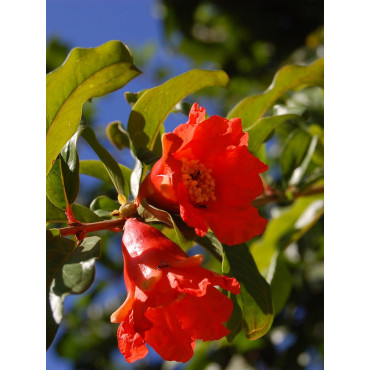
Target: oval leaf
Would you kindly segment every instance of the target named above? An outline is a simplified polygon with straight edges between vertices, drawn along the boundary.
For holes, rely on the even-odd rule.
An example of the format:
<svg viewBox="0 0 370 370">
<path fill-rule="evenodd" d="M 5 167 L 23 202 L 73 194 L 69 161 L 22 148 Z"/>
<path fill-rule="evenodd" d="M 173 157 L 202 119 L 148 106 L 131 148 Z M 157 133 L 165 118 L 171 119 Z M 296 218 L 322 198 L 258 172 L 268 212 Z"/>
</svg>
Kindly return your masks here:
<svg viewBox="0 0 370 370">
<path fill-rule="evenodd" d="M 112 180 L 107 171 L 104 165 L 101 161 L 97 160 L 80 160 L 80 173 L 94 177 L 99 179 L 108 184 L 113 185 Z M 125 180 L 125 187 L 129 187 L 132 170 L 122 164 L 118 164 Z M 126 192 L 129 193 L 129 188 Z M 123 194 L 126 196 L 129 194 Z"/>
<path fill-rule="evenodd" d="M 112 182 L 116 189 L 118 194 L 124 195 L 128 198 L 128 189 L 125 185 L 125 180 L 121 170 L 118 164 L 109 152 L 101 145 L 97 139 L 95 134 L 91 127 L 86 127 L 82 134 L 82 135 L 101 160 Z"/>
<path fill-rule="evenodd" d="M 47 75 L 47 89 L 46 116 L 47 116 L 46 174 L 50 171 L 53 162 L 63 147 L 76 131 L 80 122 L 83 104 L 89 99 L 102 96 L 121 88 L 135 77 L 141 73 L 133 64 L 132 55 L 126 46 L 121 41 L 111 41 L 95 48 L 77 48 L 73 49 L 64 63 L 61 67 Z"/>
<path fill-rule="evenodd" d="M 229 119 L 236 117 L 241 117 L 243 128 L 247 129 L 260 118 L 275 101 L 287 91 L 292 90 L 297 90 L 310 85 L 313 86 L 323 86 L 324 66 L 324 59 L 320 59 L 308 66 L 288 65 L 280 69 L 276 74 L 270 86 L 261 94 L 250 96 L 239 102 L 229 113 L 227 117 Z"/>
<path fill-rule="evenodd" d="M 205 87 L 214 86 L 226 87 L 229 81 L 227 74 L 222 71 L 192 70 L 169 80 L 163 84 L 151 89 L 146 90 L 144 94 L 139 98 L 133 107 L 128 122 L 128 131 L 133 144 L 135 154 L 140 150 L 148 149 L 161 156 L 160 147 L 155 146 L 156 140 L 163 127 L 163 122 L 177 103 L 187 96 Z"/>
</svg>

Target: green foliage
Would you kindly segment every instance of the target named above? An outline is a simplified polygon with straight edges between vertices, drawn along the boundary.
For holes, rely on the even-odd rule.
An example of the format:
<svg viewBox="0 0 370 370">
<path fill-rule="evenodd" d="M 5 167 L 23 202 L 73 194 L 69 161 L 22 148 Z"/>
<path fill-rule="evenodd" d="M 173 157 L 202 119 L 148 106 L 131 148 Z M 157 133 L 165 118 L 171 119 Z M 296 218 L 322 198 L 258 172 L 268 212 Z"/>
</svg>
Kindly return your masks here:
<svg viewBox="0 0 370 370">
<path fill-rule="evenodd" d="M 242 120 L 243 129 L 247 130 L 271 107 L 274 102 L 286 92 L 290 90 L 298 90 L 310 85 L 319 86 L 323 86 L 324 64 L 323 59 L 320 59 L 309 66 L 303 66 L 289 65 L 284 67 L 277 72 L 271 85 L 266 89 L 264 93 L 247 97 L 238 103 L 228 114 L 228 119 L 235 117 L 240 117 Z"/>
<path fill-rule="evenodd" d="M 47 265 L 52 266 L 47 269 L 47 299 L 46 303 L 47 321 L 47 347 L 50 345 L 55 335 L 62 320 L 63 314 L 63 303 L 66 296 L 70 294 L 81 294 L 89 288 L 94 280 L 95 268 L 94 262 L 100 255 L 100 238 L 95 236 L 91 237 L 86 237 L 82 243 L 76 247 L 74 241 L 58 236 L 51 236 L 51 232 L 47 231 Z M 56 266 L 54 262 L 59 260 L 61 262 Z"/>
<path fill-rule="evenodd" d="M 89 99 L 105 95 L 122 87 L 140 73 L 132 63 L 132 55 L 124 44 L 118 41 L 110 41 L 96 48 L 87 49 L 76 48 L 71 51 L 68 58 L 61 67 L 47 75 L 47 100 L 46 104 L 47 112 L 46 130 L 47 134 L 46 159 L 46 172 L 48 173 L 59 152 L 76 131 L 80 122 L 83 104 Z"/>
<path fill-rule="evenodd" d="M 120 167 L 110 153 L 99 143 L 93 130 L 89 127 L 87 127 L 82 134 L 84 138 L 99 157 L 103 164 L 112 182 L 116 189 L 118 194 L 124 195 L 128 198 L 128 189 L 125 185 L 125 179 L 122 172 Z"/>
<path fill-rule="evenodd" d="M 198 90 L 210 86 L 217 86 L 226 87 L 229 81 L 228 76 L 222 71 L 193 70 L 173 78 L 161 85 L 151 89 L 146 90 L 139 98 L 133 107 L 128 122 L 128 132 L 132 141 L 132 145 L 135 152 L 139 159 L 142 159 L 142 152 L 146 153 L 147 149 L 154 152 L 159 155 L 161 154 L 161 146 L 155 146 L 158 135 L 163 132 L 163 122 L 179 101 Z"/>
<path fill-rule="evenodd" d="M 287 304 L 298 288 L 297 277 L 315 285 L 322 265 L 311 267 L 305 256 L 322 242 L 318 235 L 323 213 L 323 136 L 321 107 L 322 90 L 308 90 L 306 86 L 323 87 L 323 60 L 319 59 L 309 66 L 287 65 L 279 70 L 270 86 L 261 94 L 244 97 L 228 114 L 228 118 L 240 117 L 244 128 L 249 134 L 249 150 L 269 164 L 270 169 L 263 177 L 266 193 L 257 203 L 261 205 L 259 212 L 270 219 L 265 232 L 250 243 L 231 246 L 223 245 L 211 231 L 201 238 L 181 220 L 179 212 L 168 212 L 151 205 L 143 198 L 136 214 L 145 222 L 152 223 L 186 251 L 197 243 L 211 253 L 204 260 L 211 265 L 220 262 L 217 268 L 229 276 L 235 277 L 241 285 L 241 295 L 227 293 L 235 306 L 226 327 L 231 331 L 226 340 L 242 351 L 260 348 L 270 340 L 267 334 L 275 320 L 288 309 Z M 117 149 L 130 148 L 135 160 L 135 167 L 131 169 L 118 163 L 98 140 L 94 131 L 81 117 L 82 105 L 91 98 L 101 96 L 120 88 L 140 73 L 133 65 L 131 54 L 125 45 L 117 41 L 111 41 L 99 47 L 90 49 L 73 49 L 63 66 L 47 76 L 47 185 L 46 214 L 49 228 L 67 224 L 65 209 L 70 205 L 77 222 L 89 223 L 114 220 L 110 214 L 125 203 L 122 197 L 115 201 L 116 193 L 101 194 L 101 190 L 111 189 L 129 199 L 136 199 L 141 183 L 151 166 L 161 156 L 161 136 L 167 116 L 172 112 L 189 113 L 190 104 L 181 100 L 206 87 L 226 87 L 230 80 L 224 71 L 192 70 L 169 80 L 158 86 L 124 95 L 132 108 L 126 130 L 120 121 L 112 121 L 105 130 L 109 139 Z M 47 234 L 47 308 L 47 344 L 52 343 L 63 316 L 63 303 L 66 295 L 84 293 L 94 282 L 95 260 L 100 257 L 100 237 L 88 236 L 78 245 L 72 240 L 61 236 L 59 229 L 48 229 Z M 89 339 L 82 335 L 85 341 L 84 345 L 67 333 L 58 348 L 72 358 L 80 357 L 79 348 L 87 350 L 88 345 L 97 349 L 102 342 L 98 335 Z M 91 207 L 75 203 L 80 188 L 79 173 L 97 178 L 110 186 L 92 190 L 86 203 Z M 78 160 L 77 143 L 80 134 L 101 160 Z M 121 262 L 110 260 L 104 250 L 102 262 L 112 275 L 121 278 Z M 203 344 L 197 351 L 201 360 L 192 362 L 193 367 L 212 363 L 208 344 Z M 258 43 L 252 47 L 256 62 L 264 64 L 264 45 Z M 297 245 L 300 264 L 289 258 L 288 249 Z M 227 352 L 232 346 L 225 341 L 218 349 Z M 318 250 L 315 258 L 320 262 L 323 257 Z M 74 344 L 73 350 L 68 350 L 66 341 Z M 203 10 L 195 16 L 208 18 Z M 95 293 L 101 288 L 93 285 L 91 292 Z M 85 295 L 80 300 L 91 301 Z M 79 232 L 77 239 L 86 236 Z"/>
</svg>

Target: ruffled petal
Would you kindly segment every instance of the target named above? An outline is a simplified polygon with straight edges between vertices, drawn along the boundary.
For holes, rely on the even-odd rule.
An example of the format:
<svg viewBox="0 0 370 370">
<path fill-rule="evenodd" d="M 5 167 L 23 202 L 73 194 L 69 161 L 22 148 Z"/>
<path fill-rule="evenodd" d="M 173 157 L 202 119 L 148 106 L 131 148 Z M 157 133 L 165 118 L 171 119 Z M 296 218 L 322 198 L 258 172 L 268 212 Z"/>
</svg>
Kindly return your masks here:
<svg viewBox="0 0 370 370">
<path fill-rule="evenodd" d="M 132 310 L 129 317 L 121 323 L 119 327 L 117 332 L 118 346 L 120 351 L 124 356 L 126 360 L 130 363 L 143 358 L 147 355 L 148 351 L 147 346 L 146 348 L 144 337 L 133 328 L 132 323 Z"/>
</svg>

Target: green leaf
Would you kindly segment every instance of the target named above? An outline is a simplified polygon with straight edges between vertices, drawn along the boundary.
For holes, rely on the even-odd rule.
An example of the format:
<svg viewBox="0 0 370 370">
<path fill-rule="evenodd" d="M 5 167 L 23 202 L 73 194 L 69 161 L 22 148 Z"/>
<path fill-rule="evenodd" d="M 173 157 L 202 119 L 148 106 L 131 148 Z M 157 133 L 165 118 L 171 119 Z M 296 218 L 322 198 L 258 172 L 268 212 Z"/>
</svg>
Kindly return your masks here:
<svg viewBox="0 0 370 370">
<path fill-rule="evenodd" d="M 163 131 L 163 122 L 177 103 L 187 96 L 205 87 L 214 86 L 226 87 L 229 81 L 229 79 L 225 72 L 221 71 L 192 70 L 169 80 L 163 84 L 151 89 L 146 90 L 144 94 L 139 98 L 133 107 L 128 122 L 128 131 L 133 144 L 133 148 L 135 153 L 146 148 L 161 156 L 160 148 L 156 149 L 155 146 L 156 140 L 160 132 Z"/>
<path fill-rule="evenodd" d="M 64 210 L 57 207 L 46 197 L 46 221 L 49 223 L 67 223 L 67 218 L 65 214 Z M 72 204 L 72 210 L 74 215 L 77 220 L 81 222 L 96 222 L 104 220 L 88 208 L 84 206 L 77 204 Z"/>
<path fill-rule="evenodd" d="M 62 66 L 54 71 L 47 75 L 46 84 L 47 101 L 46 106 L 47 127 L 46 144 L 46 174 L 50 171 L 53 162 L 63 147 L 76 131 L 80 122 L 83 104 L 89 99 L 102 96 L 121 88 L 140 73 L 133 64 L 132 55 L 126 46 L 121 41 L 110 41 L 96 48 L 74 48 Z"/>
<path fill-rule="evenodd" d="M 49 290 L 47 290 L 46 310 L 47 312 L 47 347 L 51 344 L 54 338 L 63 317 L 63 303 L 66 296 L 70 294 L 80 294 L 87 290 L 91 285 L 94 279 L 95 273 L 95 259 L 100 258 L 100 238 L 95 236 L 91 237 L 86 237 L 79 247 L 76 247 L 56 273 Z"/>
<path fill-rule="evenodd" d="M 125 180 L 122 172 L 119 165 L 112 156 L 98 141 L 94 132 L 90 127 L 86 127 L 82 134 L 84 138 L 99 157 L 103 163 L 104 166 L 112 182 L 116 189 L 118 194 L 125 195 L 128 199 L 128 187 L 125 186 Z"/>
<path fill-rule="evenodd" d="M 267 280 L 270 284 L 272 296 L 272 301 L 275 315 L 277 315 L 285 306 L 290 294 L 292 287 L 293 282 L 293 278 L 288 268 L 284 257 L 281 253 L 277 253 L 273 258 L 268 275 Z"/>
<path fill-rule="evenodd" d="M 306 154 L 302 162 L 299 167 L 296 168 L 293 172 L 288 184 L 290 186 L 296 186 L 300 183 L 308 168 L 310 162 L 315 151 L 318 140 L 318 136 L 317 135 L 312 138 L 312 139 Z"/>
<path fill-rule="evenodd" d="M 138 195 L 140 185 L 142 176 L 146 174 L 143 174 L 143 168 L 142 164 L 140 160 L 136 160 L 135 166 L 133 171 L 131 175 L 130 181 L 131 191 L 134 198 L 135 199 Z"/>
<path fill-rule="evenodd" d="M 113 185 L 112 181 L 104 165 L 101 161 L 97 160 L 80 160 L 80 173 L 94 177 L 99 179 L 108 184 Z M 125 166 L 121 164 L 119 164 L 122 173 L 125 180 L 125 187 L 129 187 L 132 170 Z"/>
<path fill-rule="evenodd" d="M 47 340 L 47 349 L 52 342 L 58 329 L 60 322 L 60 315 L 58 315 L 57 311 L 54 318 L 52 307 L 54 302 L 50 302 L 49 291 L 54 278 L 72 252 L 76 244 L 72 239 L 63 238 L 52 230 L 47 230 L 46 233 L 46 293 L 47 297 L 46 302 L 46 311 L 47 315 L 46 319 L 47 335 L 46 342 Z"/>
<path fill-rule="evenodd" d="M 99 216 L 102 217 L 111 218 L 111 216 L 110 215 L 112 211 L 120 209 L 120 205 L 117 201 L 113 200 L 106 196 L 100 196 L 96 198 L 95 198 L 90 205 L 90 209 Z"/>
<path fill-rule="evenodd" d="M 299 197 L 292 205 L 281 209 L 278 216 L 276 216 L 270 220 L 264 233 L 261 239 L 252 243 L 250 249 L 259 270 L 263 275 L 267 275 L 270 264 L 275 253 L 281 251 L 293 242 L 297 241 L 303 234 L 309 230 L 322 215 L 324 210 L 323 205 L 323 194 L 304 196 Z"/>
<path fill-rule="evenodd" d="M 261 94 L 250 96 L 239 102 L 229 113 L 227 117 L 229 119 L 236 117 L 241 118 L 243 127 L 245 129 L 253 125 L 267 110 L 274 102 L 286 92 L 290 90 L 298 90 L 310 85 L 317 86 L 323 86 L 324 66 L 324 59 L 320 59 L 308 66 L 288 65 L 280 69 L 276 74 L 270 86 Z"/>
<path fill-rule="evenodd" d="M 124 148 L 130 148 L 130 141 L 129 136 L 127 132 L 120 121 L 114 121 L 110 123 L 109 124 L 106 129 L 106 133 L 108 138 L 113 145 L 120 150 Z"/>
<path fill-rule="evenodd" d="M 286 114 L 284 115 L 276 116 L 261 118 L 251 126 L 245 129 L 247 130 L 249 135 L 248 146 L 249 152 L 256 153 L 272 132 L 277 127 L 281 124 L 289 120 L 296 119 L 301 119 L 301 117 L 297 115 L 291 114 Z"/>
<path fill-rule="evenodd" d="M 186 245 L 187 241 L 182 234 L 171 215 L 166 211 L 157 208 L 149 204 L 145 199 L 140 199 L 140 205 L 137 210 L 139 215 L 148 223 L 153 222 L 161 222 L 173 228 L 175 232 L 177 241 L 176 242 L 179 246 Z"/>
<path fill-rule="evenodd" d="M 80 135 L 85 128 L 85 124 L 81 124 L 76 132 L 63 148 L 52 167 L 51 171 L 47 174 L 46 189 L 47 196 L 55 206 L 65 209 L 67 205 L 67 201 L 71 205 L 75 200 L 78 194 L 79 188 L 79 159 L 77 149 L 77 142 Z"/>
<path fill-rule="evenodd" d="M 227 326 L 231 331 L 227 340 L 232 340 L 242 326 L 249 340 L 255 340 L 266 334 L 272 325 L 273 317 L 273 311 L 270 286 L 259 272 L 247 245 L 245 244 L 231 246 L 223 245 L 223 254 L 222 271 L 229 276 L 236 278 L 240 284 L 241 288 L 241 295 L 233 298 L 234 307 L 232 316 Z M 233 296 L 230 292 L 228 296 Z"/>
</svg>

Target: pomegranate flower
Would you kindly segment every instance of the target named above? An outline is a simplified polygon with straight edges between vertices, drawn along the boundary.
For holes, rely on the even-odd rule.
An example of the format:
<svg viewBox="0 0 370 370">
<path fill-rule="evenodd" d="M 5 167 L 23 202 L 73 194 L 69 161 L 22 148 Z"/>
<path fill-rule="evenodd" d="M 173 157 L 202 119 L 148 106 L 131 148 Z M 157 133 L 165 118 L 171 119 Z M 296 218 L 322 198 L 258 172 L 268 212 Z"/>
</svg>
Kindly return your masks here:
<svg viewBox="0 0 370 370">
<path fill-rule="evenodd" d="M 154 206 L 176 213 L 180 214 L 185 223 L 194 228 L 197 235 L 204 236 L 209 227 L 221 242 L 232 245 L 244 242 L 264 232 L 268 220 L 261 217 L 251 203 L 255 198 L 263 193 L 264 189 L 259 174 L 267 170 L 268 166 L 250 153 L 247 146 L 248 134 L 243 132 L 240 117 L 229 120 L 215 115 L 205 120 L 205 109 L 194 103 L 191 109 L 188 123 L 179 125 L 172 133 L 163 134 L 162 139 L 163 154 L 161 158 L 153 167 L 150 173 L 142 183 L 139 194 L 139 200 L 145 198 Z"/>
<path fill-rule="evenodd" d="M 200 254 L 190 257 L 177 245 L 168 239 L 158 229 L 131 218 L 126 221 L 122 242 L 122 247 L 124 259 L 124 276 L 128 294 L 126 300 L 120 308 L 111 315 L 111 322 L 120 323 L 117 334 L 119 349 L 128 362 L 133 362 L 146 356 L 148 352 L 146 342 L 164 359 L 185 362 L 192 358 L 196 338 L 204 341 L 220 339 L 228 334 L 229 330 L 222 325 L 230 318 L 233 306 L 231 300 L 214 287 L 216 285 L 235 294 L 240 293 L 240 285 L 235 279 L 220 275 L 200 267 L 203 258 Z"/>
</svg>

